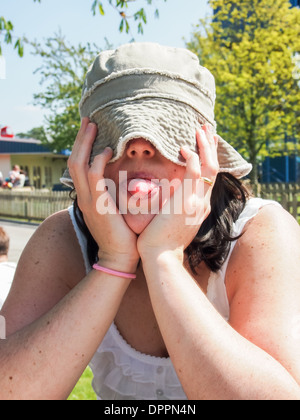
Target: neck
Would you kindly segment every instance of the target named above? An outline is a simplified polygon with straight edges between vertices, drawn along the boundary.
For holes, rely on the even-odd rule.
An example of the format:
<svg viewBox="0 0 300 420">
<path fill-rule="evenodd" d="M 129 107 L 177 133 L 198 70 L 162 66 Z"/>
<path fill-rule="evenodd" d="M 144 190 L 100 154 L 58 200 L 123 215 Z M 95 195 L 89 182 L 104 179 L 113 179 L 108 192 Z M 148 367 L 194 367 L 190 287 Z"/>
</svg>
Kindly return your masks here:
<svg viewBox="0 0 300 420">
<path fill-rule="evenodd" d="M 5 262 L 9 261 L 8 260 L 8 256 L 6 255 L 0 255 L 0 263 Z"/>
</svg>

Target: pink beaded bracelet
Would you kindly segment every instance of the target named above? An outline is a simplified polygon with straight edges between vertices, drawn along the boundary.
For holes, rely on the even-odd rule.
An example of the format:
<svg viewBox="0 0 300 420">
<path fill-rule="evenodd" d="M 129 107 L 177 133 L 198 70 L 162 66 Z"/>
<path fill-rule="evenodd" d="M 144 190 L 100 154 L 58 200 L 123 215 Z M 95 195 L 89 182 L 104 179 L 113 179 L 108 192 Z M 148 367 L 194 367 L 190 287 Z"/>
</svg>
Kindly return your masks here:
<svg viewBox="0 0 300 420">
<path fill-rule="evenodd" d="M 114 270 L 108 269 L 110 268 L 103 267 L 97 264 L 94 264 L 93 267 L 95 270 L 104 272 L 108 274 L 110 274 L 114 276 L 126 278 L 131 279 L 136 279 L 136 275 L 134 274 L 127 273 L 121 272 Z"/>
</svg>

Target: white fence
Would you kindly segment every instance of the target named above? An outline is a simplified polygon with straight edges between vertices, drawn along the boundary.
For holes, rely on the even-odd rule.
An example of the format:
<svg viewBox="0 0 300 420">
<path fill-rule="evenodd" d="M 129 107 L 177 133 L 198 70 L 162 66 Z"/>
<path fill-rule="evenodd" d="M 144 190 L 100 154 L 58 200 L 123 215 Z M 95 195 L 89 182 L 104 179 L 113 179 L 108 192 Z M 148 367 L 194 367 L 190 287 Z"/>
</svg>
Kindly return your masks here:
<svg viewBox="0 0 300 420">
<path fill-rule="evenodd" d="M 0 216 L 16 218 L 20 218 L 28 220 L 35 220 L 42 221 L 52 214 L 68 207 L 73 203 L 69 196 L 69 192 L 64 191 L 60 192 L 36 191 L 28 191 L 0 190 Z"/>
</svg>

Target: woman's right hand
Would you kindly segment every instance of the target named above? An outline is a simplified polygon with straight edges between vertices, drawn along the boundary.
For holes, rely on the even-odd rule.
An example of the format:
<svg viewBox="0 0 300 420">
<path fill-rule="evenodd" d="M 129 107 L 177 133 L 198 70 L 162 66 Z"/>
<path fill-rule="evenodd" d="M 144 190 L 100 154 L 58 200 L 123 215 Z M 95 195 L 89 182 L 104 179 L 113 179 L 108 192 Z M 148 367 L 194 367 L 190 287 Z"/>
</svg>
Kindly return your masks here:
<svg viewBox="0 0 300 420">
<path fill-rule="evenodd" d="M 97 125 L 90 122 L 88 118 L 83 118 L 81 127 L 76 138 L 72 152 L 68 162 L 69 170 L 76 190 L 79 207 L 83 214 L 85 222 L 89 230 L 99 247 L 99 263 L 108 268 L 124 272 L 135 272 L 139 260 L 139 256 L 137 248 L 137 236 L 128 226 L 123 217 L 119 212 L 113 199 L 109 193 L 103 188 L 104 182 L 104 171 L 107 164 L 112 157 L 113 152 L 111 148 L 106 148 L 100 155 L 96 156 L 91 166 L 89 164 L 91 149 L 97 134 Z M 105 203 L 105 207 L 106 211 L 102 211 L 99 207 L 99 203 Z"/>
</svg>

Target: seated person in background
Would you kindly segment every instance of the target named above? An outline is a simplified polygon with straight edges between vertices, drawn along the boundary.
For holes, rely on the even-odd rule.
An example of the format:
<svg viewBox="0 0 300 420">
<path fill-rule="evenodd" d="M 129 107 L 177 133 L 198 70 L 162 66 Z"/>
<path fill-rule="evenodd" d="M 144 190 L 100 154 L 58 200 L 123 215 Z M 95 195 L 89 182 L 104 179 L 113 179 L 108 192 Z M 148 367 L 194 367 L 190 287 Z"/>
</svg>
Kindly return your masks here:
<svg viewBox="0 0 300 420">
<path fill-rule="evenodd" d="M 18 186 L 20 181 L 20 167 L 18 165 L 14 165 L 12 169 L 9 173 L 9 179 L 13 186 L 14 187 Z"/>
</svg>

